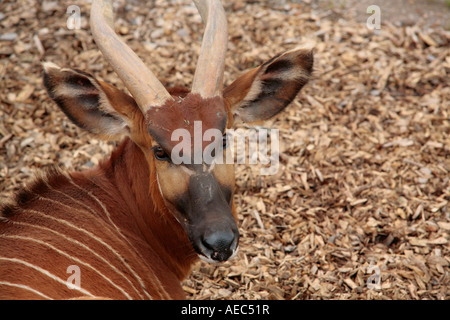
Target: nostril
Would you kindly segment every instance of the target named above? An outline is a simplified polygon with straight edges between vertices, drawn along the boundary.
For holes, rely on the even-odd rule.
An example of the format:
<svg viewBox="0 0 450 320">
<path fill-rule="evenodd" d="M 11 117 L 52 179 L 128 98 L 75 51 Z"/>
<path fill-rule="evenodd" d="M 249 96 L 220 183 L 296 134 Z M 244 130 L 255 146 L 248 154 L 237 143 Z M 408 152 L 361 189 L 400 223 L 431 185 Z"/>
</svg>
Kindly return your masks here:
<svg viewBox="0 0 450 320">
<path fill-rule="evenodd" d="M 203 243 L 208 249 L 220 251 L 223 250 L 230 249 L 235 237 L 234 236 L 233 232 L 227 232 L 217 231 L 203 238 Z"/>
<path fill-rule="evenodd" d="M 203 245 L 208 249 L 212 250 L 211 258 L 215 260 L 221 261 L 225 261 L 231 256 L 233 252 L 233 248 L 235 240 L 235 234 L 231 231 L 227 232 L 223 231 L 217 231 L 205 237 L 202 240 Z"/>
</svg>

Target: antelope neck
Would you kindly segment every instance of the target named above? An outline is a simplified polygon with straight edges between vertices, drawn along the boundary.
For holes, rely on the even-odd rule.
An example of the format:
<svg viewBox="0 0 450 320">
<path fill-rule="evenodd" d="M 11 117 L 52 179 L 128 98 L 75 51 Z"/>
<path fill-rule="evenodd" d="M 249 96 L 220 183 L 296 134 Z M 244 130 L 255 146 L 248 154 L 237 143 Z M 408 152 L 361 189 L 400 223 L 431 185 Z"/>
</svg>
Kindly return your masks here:
<svg viewBox="0 0 450 320">
<path fill-rule="evenodd" d="M 110 182 L 117 190 L 126 209 L 121 212 L 117 211 L 118 215 L 125 215 L 122 217 L 118 216 L 117 219 L 129 219 L 134 220 L 135 226 L 131 231 L 132 236 L 140 238 L 148 244 L 147 250 L 151 251 L 150 259 L 157 257 L 181 280 L 185 278 L 188 273 L 193 262 L 197 259 L 197 255 L 193 249 L 184 230 L 165 205 L 159 190 L 155 170 L 150 169 L 141 149 L 130 139 L 126 138 L 112 154 L 110 158 L 99 165 L 99 169 L 104 170 L 106 176 Z M 130 223 L 125 223 L 121 225 L 130 225 Z"/>
</svg>

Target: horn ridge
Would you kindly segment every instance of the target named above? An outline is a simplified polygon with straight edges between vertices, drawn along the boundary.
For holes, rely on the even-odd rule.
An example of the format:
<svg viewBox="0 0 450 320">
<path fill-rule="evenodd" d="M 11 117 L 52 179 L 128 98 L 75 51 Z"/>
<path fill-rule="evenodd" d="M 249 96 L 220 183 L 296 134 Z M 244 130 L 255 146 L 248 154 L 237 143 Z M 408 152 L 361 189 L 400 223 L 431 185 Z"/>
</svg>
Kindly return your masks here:
<svg viewBox="0 0 450 320">
<path fill-rule="evenodd" d="M 162 106 L 171 96 L 165 88 L 153 73 L 131 49 L 125 43 L 114 31 L 113 23 L 113 9 L 111 0 L 94 0 L 91 9 L 90 23 L 93 36 L 96 43 L 106 60 L 110 63 L 114 70 L 121 79 L 136 101 L 141 110 L 145 114 L 152 107 Z"/>
<path fill-rule="evenodd" d="M 193 0 L 203 20 L 206 25 L 202 42 L 202 46 L 193 80 L 192 89 L 192 93 L 198 93 L 204 98 L 208 98 L 222 95 L 223 87 L 223 79 L 225 56 L 227 48 L 228 34 L 228 30 L 226 16 L 225 12 L 220 0 Z"/>
</svg>

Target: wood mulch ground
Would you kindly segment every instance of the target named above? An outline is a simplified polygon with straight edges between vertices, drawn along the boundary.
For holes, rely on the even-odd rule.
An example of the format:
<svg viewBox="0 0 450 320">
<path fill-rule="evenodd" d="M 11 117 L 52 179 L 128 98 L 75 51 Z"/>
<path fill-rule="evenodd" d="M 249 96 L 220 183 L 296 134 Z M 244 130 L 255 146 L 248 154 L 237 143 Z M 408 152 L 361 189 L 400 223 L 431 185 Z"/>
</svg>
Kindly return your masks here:
<svg viewBox="0 0 450 320">
<path fill-rule="evenodd" d="M 182 285 L 191 299 L 450 299 L 450 243 L 450 33 L 440 27 L 423 27 L 420 20 L 406 26 L 383 23 L 379 31 L 374 32 L 336 7 L 322 10 L 309 6 L 310 2 L 242 1 L 234 0 L 225 2 L 229 26 L 229 49 L 227 55 L 225 82 L 229 83 L 244 71 L 259 64 L 277 53 L 311 40 L 316 43 L 314 77 L 288 109 L 266 127 L 280 129 L 280 168 L 276 175 L 260 176 L 260 165 L 236 165 L 237 188 L 235 200 L 238 208 L 241 238 L 239 255 L 231 261 L 216 265 L 199 262 Z M 92 167 L 112 150 L 115 144 L 98 140 L 76 128 L 47 96 L 42 84 L 40 63 L 44 60 L 87 71 L 121 88 L 122 84 L 96 48 L 90 33 L 88 20 L 90 1 L 73 1 L 80 7 L 81 25 L 79 30 L 67 29 L 67 7 L 59 1 L 7 1 L 0 2 L 0 201 L 6 200 L 40 170 L 53 165 L 78 170 Z M 199 15 L 190 1 L 116 1 L 116 30 L 166 84 L 190 85 L 198 56 L 203 28 Z"/>
</svg>

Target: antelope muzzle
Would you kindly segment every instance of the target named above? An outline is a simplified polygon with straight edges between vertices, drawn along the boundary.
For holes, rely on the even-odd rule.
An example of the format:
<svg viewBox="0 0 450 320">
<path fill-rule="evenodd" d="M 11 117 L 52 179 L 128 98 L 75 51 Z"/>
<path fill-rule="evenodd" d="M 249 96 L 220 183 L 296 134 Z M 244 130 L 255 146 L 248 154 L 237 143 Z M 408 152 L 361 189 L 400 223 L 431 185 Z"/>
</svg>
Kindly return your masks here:
<svg viewBox="0 0 450 320">
<path fill-rule="evenodd" d="M 201 259 L 210 262 L 220 262 L 228 260 L 236 254 L 238 250 L 239 234 L 233 214 L 231 204 L 232 191 L 226 186 L 220 185 L 212 173 L 198 173 L 190 177 L 189 184 L 188 197 L 190 201 L 186 214 L 188 222 L 187 229 L 188 236 L 194 248 Z"/>
</svg>

